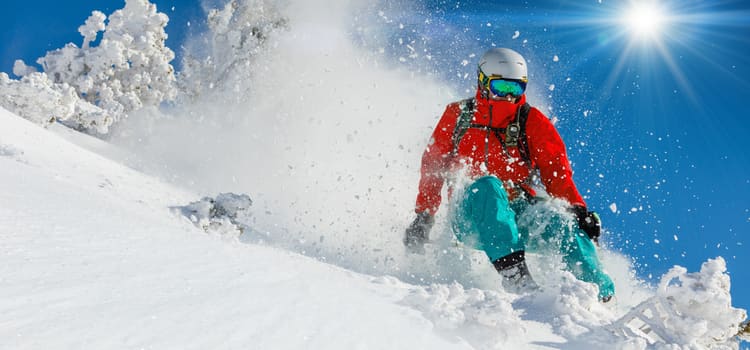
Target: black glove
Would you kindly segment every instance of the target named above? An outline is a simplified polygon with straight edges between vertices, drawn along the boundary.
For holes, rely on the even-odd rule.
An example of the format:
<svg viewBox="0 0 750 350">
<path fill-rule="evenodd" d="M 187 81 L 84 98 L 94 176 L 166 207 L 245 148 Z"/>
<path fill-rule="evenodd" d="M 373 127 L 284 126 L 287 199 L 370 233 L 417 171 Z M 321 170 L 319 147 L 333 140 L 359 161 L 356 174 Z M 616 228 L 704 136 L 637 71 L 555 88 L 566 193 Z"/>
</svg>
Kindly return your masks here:
<svg viewBox="0 0 750 350">
<path fill-rule="evenodd" d="M 434 223 L 434 217 L 427 212 L 417 213 L 417 216 L 407 229 L 405 230 L 404 244 L 406 247 L 415 251 L 423 251 L 423 245 L 428 240 L 430 231 Z"/>
<path fill-rule="evenodd" d="M 601 221 L 599 216 L 596 212 L 588 211 L 586 207 L 580 206 L 574 206 L 572 210 L 576 217 L 578 222 L 579 227 L 587 234 L 590 239 L 597 243 L 599 238 L 601 234 Z"/>
</svg>

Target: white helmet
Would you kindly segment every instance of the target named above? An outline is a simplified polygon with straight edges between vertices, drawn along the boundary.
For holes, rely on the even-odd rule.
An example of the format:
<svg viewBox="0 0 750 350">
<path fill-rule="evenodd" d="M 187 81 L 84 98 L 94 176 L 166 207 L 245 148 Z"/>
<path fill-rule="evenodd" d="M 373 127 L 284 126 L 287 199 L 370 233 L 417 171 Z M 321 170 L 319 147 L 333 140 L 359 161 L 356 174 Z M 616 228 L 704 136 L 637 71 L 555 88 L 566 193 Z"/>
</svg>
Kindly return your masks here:
<svg viewBox="0 0 750 350">
<path fill-rule="evenodd" d="M 516 51 L 506 48 L 493 48 L 484 53 L 479 62 L 478 69 L 480 85 L 483 79 L 482 75 L 488 78 L 500 78 L 521 81 L 525 83 L 528 81 L 527 65 L 525 59 Z"/>
</svg>

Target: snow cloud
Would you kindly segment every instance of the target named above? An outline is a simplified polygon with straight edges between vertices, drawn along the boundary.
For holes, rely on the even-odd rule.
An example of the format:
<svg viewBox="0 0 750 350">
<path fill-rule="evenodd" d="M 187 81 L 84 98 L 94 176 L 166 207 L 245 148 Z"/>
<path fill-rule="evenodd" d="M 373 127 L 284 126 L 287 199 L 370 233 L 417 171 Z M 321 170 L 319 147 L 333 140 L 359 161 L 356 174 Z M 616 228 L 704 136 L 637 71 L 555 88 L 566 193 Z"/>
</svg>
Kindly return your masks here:
<svg viewBox="0 0 750 350">
<path fill-rule="evenodd" d="M 193 46 L 192 57 L 198 62 L 206 62 L 206 57 L 216 58 L 213 64 L 190 72 L 196 76 L 210 76 L 203 81 L 215 81 L 160 119 L 144 113 L 136 114 L 114 132 L 111 141 L 153 158 L 147 163 L 132 164 L 194 188 L 208 195 L 224 192 L 247 193 L 253 198 L 257 231 L 268 235 L 263 239 L 328 259 L 338 259 L 350 267 L 366 271 L 399 269 L 391 254 L 402 255 L 401 232 L 412 218 L 417 186 L 421 153 L 446 103 L 456 98 L 447 87 L 426 77 L 392 66 L 376 48 L 354 44 L 351 35 L 352 18 L 369 3 L 355 1 L 329 6 L 299 0 L 282 7 L 261 1 L 238 1 L 232 10 L 220 9 L 213 13 L 218 24 L 214 27 L 217 32 L 223 23 L 232 29 L 233 16 L 243 16 L 243 5 L 264 15 L 250 21 L 250 28 L 267 28 L 255 45 L 246 47 L 253 55 L 237 56 L 231 44 L 212 40 L 207 47 Z M 228 36 L 244 34 L 238 30 L 225 32 Z M 373 24 L 364 21 L 357 24 L 361 29 Z M 271 23 L 284 23 L 275 28 Z"/>
</svg>

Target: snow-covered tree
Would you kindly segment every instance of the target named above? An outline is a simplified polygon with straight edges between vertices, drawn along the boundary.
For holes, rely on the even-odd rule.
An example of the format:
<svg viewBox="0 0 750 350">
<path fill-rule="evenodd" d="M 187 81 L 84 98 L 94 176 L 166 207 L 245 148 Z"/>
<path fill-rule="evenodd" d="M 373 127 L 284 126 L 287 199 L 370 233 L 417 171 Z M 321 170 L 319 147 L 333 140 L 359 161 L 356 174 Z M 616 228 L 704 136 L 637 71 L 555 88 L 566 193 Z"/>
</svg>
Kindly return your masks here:
<svg viewBox="0 0 750 350">
<path fill-rule="evenodd" d="M 42 67 L 41 72 L 19 60 L 14 67 L 14 73 L 22 79 L 12 80 L 6 75 L 0 83 L 4 96 L 0 101 L 3 106 L 29 119 L 40 121 L 58 121 L 75 128 L 105 135 L 111 126 L 133 111 L 175 99 L 178 93 L 178 84 L 171 62 L 176 55 L 165 45 L 168 16 L 157 11 L 156 6 L 147 0 L 125 0 L 125 7 L 107 16 L 99 11 L 93 11 L 91 16 L 77 29 L 83 38 L 81 46 L 70 43 L 59 49 L 51 51 L 36 61 Z M 208 31 L 185 52 L 183 70 L 179 76 L 179 92 L 189 98 L 205 95 L 215 98 L 211 91 L 242 98 L 251 87 L 248 83 L 253 72 L 247 68 L 265 48 L 275 33 L 286 28 L 287 21 L 273 0 L 230 0 L 221 8 L 208 11 L 207 19 Z"/>
<path fill-rule="evenodd" d="M 168 18 L 165 14 L 157 12 L 155 5 L 146 0 L 126 0 L 124 8 L 116 11 L 109 16 L 109 23 L 105 26 L 104 22 L 105 18 L 101 12 L 94 11 L 91 16 L 78 30 L 84 37 L 83 47 L 79 48 L 72 44 L 67 44 L 64 48 L 50 52 L 38 61 L 55 83 L 66 83 L 74 87 L 81 98 L 111 113 L 115 122 L 123 117 L 126 113 L 148 106 L 155 106 L 166 100 L 174 98 L 176 91 L 174 85 L 174 68 L 168 63 L 174 58 L 174 54 L 165 44 L 167 36 L 164 29 L 168 22 Z M 98 30 L 104 30 L 103 37 L 98 46 L 89 48 L 90 42 L 95 41 Z"/>
<path fill-rule="evenodd" d="M 157 12 L 156 6 L 147 0 L 126 0 L 124 8 L 116 11 L 108 17 L 96 10 L 78 30 L 84 39 L 80 48 L 71 42 L 62 48 L 50 52 L 36 61 L 43 67 L 44 75 L 22 62 L 16 62 L 13 72 L 23 78 L 18 81 L 12 81 L 5 77 L 2 89 L 16 89 L 5 93 L 16 98 L 3 98 L 0 103 L 17 113 L 34 120 L 46 120 L 57 119 L 71 126 L 99 133 L 107 133 L 111 125 L 124 117 L 130 112 L 148 106 L 157 106 L 164 101 L 175 99 L 176 91 L 174 70 L 170 63 L 175 54 L 165 44 L 167 36 L 165 29 L 169 19 L 165 14 Z M 41 101 L 34 102 L 39 96 L 24 94 L 32 91 L 43 92 L 41 96 L 62 102 L 51 104 Z M 95 42 L 100 31 L 104 31 L 98 46 L 90 46 Z M 71 88 L 79 101 L 69 101 Z M 60 106 L 67 106 L 68 113 L 61 113 Z M 36 104 L 37 108 L 31 108 L 29 104 Z"/>
<path fill-rule="evenodd" d="M 66 84 L 57 84 L 52 82 L 45 73 L 35 72 L 30 72 L 19 80 L 13 80 L 5 73 L 0 73 L 0 105 L 25 118 L 44 125 L 58 121 L 62 121 L 70 125 L 83 126 L 90 131 L 105 134 L 112 123 L 110 115 L 106 111 L 79 98 L 74 88 Z"/>
<path fill-rule="evenodd" d="M 213 9 L 208 12 L 207 22 L 209 30 L 203 41 L 184 54 L 183 65 L 179 80 L 181 89 L 187 96 L 195 97 L 215 89 L 232 91 L 234 96 L 246 96 L 241 93 L 250 88 L 245 85 L 249 78 L 250 70 L 246 69 L 264 48 L 267 41 L 275 32 L 286 28 L 287 20 L 282 15 L 274 1 L 264 0 L 231 0 L 222 9 Z"/>
</svg>

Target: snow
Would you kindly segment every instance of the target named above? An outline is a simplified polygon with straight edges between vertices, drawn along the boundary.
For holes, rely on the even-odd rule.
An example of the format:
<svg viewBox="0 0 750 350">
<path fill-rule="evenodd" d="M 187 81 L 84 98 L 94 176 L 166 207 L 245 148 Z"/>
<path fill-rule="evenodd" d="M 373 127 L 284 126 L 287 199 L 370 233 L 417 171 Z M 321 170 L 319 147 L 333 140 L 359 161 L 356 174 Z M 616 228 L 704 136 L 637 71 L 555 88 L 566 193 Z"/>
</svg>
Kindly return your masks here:
<svg viewBox="0 0 750 350">
<path fill-rule="evenodd" d="M 82 49 L 88 49 L 91 41 L 95 41 L 99 31 L 104 31 L 106 28 L 105 22 L 106 18 L 106 15 L 99 11 L 92 11 L 91 16 L 87 19 L 85 23 L 78 28 L 79 33 L 84 37 L 84 41 L 82 45 Z"/>
</svg>

